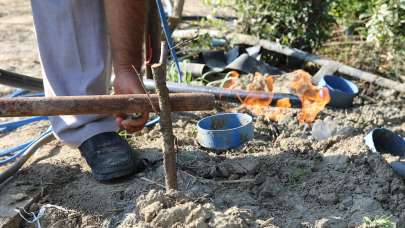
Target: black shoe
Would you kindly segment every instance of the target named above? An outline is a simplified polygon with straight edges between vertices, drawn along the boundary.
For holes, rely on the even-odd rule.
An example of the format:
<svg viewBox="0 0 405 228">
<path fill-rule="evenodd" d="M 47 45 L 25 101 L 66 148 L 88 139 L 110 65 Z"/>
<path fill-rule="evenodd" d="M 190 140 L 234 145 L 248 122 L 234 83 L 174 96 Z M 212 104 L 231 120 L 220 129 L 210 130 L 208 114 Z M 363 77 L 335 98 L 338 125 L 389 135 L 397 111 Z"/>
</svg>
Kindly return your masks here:
<svg viewBox="0 0 405 228">
<path fill-rule="evenodd" d="M 91 169 L 95 179 L 101 182 L 111 182 L 117 179 L 131 175 L 135 172 L 139 172 L 141 167 L 135 167 L 136 161 L 134 157 L 134 153 L 127 141 L 122 138 L 115 132 L 106 132 L 94 136 L 84 142 L 79 148 L 82 155 L 86 160 Z"/>
</svg>

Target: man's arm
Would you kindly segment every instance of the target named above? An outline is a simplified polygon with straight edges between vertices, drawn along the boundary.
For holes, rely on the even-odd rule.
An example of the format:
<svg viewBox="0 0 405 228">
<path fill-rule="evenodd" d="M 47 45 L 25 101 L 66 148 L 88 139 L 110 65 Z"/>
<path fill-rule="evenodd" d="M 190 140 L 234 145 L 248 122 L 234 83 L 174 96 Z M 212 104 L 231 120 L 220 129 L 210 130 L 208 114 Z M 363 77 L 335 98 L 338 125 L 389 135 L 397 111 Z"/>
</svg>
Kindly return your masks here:
<svg viewBox="0 0 405 228">
<path fill-rule="evenodd" d="M 147 0 L 105 0 L 105 7 L 107 22 L 111 38 L 111 45 L 114 70 L 116 77 L 114 84 L 115 94 L 130 94 L 145 93 L 138 76 L 131 66 L 134 66 L 138 72 L 141 72 L 143 61 L 143 42 L 146 19 L 146 9 Z M 118 123 L 124 128 L 131 132 L 141 130 L 148 118 L 148 114 L 144 113 L 142 117 L 135 120 L 125 120 L 127 115 L 123 114 L 118 116 L 117 119 Z"/>
</svg>

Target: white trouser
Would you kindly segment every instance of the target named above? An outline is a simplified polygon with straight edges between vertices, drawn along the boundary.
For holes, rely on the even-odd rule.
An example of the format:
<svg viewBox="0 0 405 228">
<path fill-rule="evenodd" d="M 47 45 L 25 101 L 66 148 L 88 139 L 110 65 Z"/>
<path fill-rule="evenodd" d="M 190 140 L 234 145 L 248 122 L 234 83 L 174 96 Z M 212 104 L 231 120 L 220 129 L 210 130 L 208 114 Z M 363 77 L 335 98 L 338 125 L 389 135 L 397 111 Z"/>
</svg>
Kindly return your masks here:
<svg viewBox="0 0 405 228">
<path fill-rule="evenodd" d="M 107 94 L 111 71 L 111 60 L 108 42 L 103 0 L 31 0 L 35 27 L 44 79 L 44 84 L 46 96 L 98 95 Z M 56 136 L 64 143 L 76 147 L 89 138 L 100 133 L 119 130 L 113 116 L 97 115 L 81 115 L 79 116 L 65 116 L 49 117 Z"/>
</svg>

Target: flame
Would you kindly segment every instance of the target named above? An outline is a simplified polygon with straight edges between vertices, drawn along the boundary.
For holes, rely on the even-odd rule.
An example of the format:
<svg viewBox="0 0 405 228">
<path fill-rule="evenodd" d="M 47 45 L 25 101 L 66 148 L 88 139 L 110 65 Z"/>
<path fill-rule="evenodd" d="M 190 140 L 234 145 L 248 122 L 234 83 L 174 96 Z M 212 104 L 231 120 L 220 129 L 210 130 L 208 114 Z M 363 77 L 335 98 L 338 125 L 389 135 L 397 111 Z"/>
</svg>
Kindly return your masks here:
<svg viewBox="0 0 405 228">
<path fill-rule="evenodd" d="M 258 115 L 264 115 L 265 113 L 265 108 L 269 107 L 272 102 L 273 80 L 274 82 L 273 77 L 270 76 L 266 77 L 264 76 L 260 73 L 255 73 L 255 74 L 252 80 L 246 87 L 247 87 L 247 91 L 252 92 L 248 94 L 248 95 L 242 103 L 242 104 L 250 110 L 253 114 Z M 254 92 L 264 92 L 269 92 L 269 96 L 265 98 L 258 98 L 254 96 Z"/>
<path fill-rule="evenodd" d="M 254 115 L 263 116 L 267 119 L 278 122 L 284 119 L 292 106 L 291 101 L 287 98 L 277 100 L 275 108 L 270 107 L 273 101 L 274 79 L 272 76 L 263 75 L 260 73 L 248 76 L 248 82 L 242 80 L 239 73 L 235 71 L 228 72 L 228 74 L 222 86 L 227 89 L 242 89 L 248 91 L 247 97 L 243 99 L 238 95 L 238 97 L 243 106 L 253 113 Z M 294 77 L 289 86 L 291 90 L 295 92 L 302 102 L 302 109 L 298 116 L 299 122 L 302 123 L 310 123 L 314 121 L 319 112 L 321 112 L 330 101 L 330 97 L 327 88 L 319 89 L 311 83 L 311 75 L 301 69 L 292 73 Z M 265 92 L 269 95 L 265 97 L 258 97 L 255 93 L 257 92 Z"/>
<path fill-rule="evenodd" d="M 273 121 L 278 122 L 283 120 L 287 115 L 292 105 L 289 99 L 290 98 L 282 98 L 284 99 L 277 100 L 276 104 L 276 108 L 275 108 L 270 112 L 267 114 L 266 118 Z"/>
<path fill-rule="evenodd" d="M 294 78 L 290 84 L 290 88 L 299 96 L 302 104 L 302 109 L 298 116 L 299 121 L 302 123 L 309 123 L 313 122 L 316 118 L 319 112 L 321 112 L 330 101 L 329 91 L 325 88 L 320 89 L 313 85 L 311 81 L 311 75 L 306 72 L 302 70 L 298 70 L 293 72 Z"/>
<path fill-rule="evenodd" d="M 235 71 L 230 71 L 227 75 L 227 77 L 222 86 L 223 88 L 230 89 L 236 89 L 240 84 L 239 78 L 240 76 L 239 72 Z"/>
</svg>

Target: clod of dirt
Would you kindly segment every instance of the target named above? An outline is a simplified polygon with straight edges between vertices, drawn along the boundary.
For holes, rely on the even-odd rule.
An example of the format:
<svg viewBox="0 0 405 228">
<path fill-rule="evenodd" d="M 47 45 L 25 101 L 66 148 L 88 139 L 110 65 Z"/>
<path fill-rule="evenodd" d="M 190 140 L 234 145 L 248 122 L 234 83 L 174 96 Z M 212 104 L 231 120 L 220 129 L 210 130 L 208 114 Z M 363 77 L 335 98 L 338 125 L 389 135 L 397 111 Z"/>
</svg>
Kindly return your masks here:
<svg viewBox="0 0 405 228">
<path fill-rule="evenodd" d="M 136 206 L 134 213 L 129 213 L 119 227 L 194 227 L 220 227 L 224 228 L 241 227 L 260 227 L 264 222 L 256 219 L 249 211 L 234 207 L 232 207 L 223 212 L 218 210 L 212 203 L 199 203 L 187 197 L 181 193 L 172 191 L 166 193 L 162 191 L 155 191 L 153 190 L 148 193 L 139 197 Z"/>
</svg>

